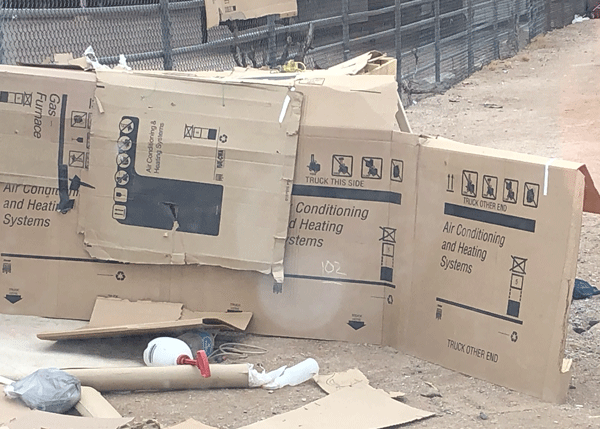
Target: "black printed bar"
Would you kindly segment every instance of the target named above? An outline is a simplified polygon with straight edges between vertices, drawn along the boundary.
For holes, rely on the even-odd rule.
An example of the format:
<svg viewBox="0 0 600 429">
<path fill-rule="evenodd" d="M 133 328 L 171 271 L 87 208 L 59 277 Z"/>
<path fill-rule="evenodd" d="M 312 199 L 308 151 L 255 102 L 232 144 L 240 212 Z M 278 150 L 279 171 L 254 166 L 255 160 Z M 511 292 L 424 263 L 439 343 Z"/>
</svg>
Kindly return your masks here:
<svg viewBox="0 0 600 429">
<path fill-rule="evenodd" d="M 535 232 L 536 220 L 524 218 L 475 208 L 467 207 L 449 203 L 445 203 L 444 214 L 452 216 L 491 224 L 529 232 Z"/>
<path fill-rule="evenodd" d="M 359 189 L 353 189 L 333 187 L 302 185 L 294 185 L 292 191 L 292 195 L 299 196 L 319 197 L 341 199 L 367 201 L 390 203 L 400 205 L 402 195 L 396 192 L 375 190 Z"/>
<path fill-rule="evenodd" d="M 517 324 L 523 325 L 523 321 L 488 311 L 460 303 L 455 302 L 438 297 L 437 297 L 435 301 L 446 304 L 460 308 L 478 313 L 484 315 L 503 320 Z"/>
<path fill-rule="evenodd" d="M 389 282 L 373 281 L 354 279 L 331 277 L 318 276 L 314 276 L 295 274 L 290 274 L 286 273 L 285 276 L 287 278 L 292 278 L 308 280 L 323 281 L 343 283 L 363 284 L 368 285 L 379 286 L 383 286 L 393 288 L 397 287 L 395 285 Z"/>
</svg>

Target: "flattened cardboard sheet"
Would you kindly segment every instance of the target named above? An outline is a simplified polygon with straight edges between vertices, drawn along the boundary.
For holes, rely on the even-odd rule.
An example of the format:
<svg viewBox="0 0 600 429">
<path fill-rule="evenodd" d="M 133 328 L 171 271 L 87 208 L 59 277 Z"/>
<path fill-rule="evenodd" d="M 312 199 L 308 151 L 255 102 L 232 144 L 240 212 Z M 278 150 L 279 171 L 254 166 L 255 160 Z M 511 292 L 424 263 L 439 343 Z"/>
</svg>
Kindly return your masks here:
<svg viewBox="0 0 600 429">
<path fill-rule="evenodd" d="M 393 399 L 385 391 L 375 389 L 364 383 L 358 383 L 353 386 L 341 389 L 321 399 L 308 404 L 299 409 L 278 415 L 244 427 L 246 429 L 258 429 L 269 428 L 288 429 L 295 428 L 318 429 L 330 427 L 333 421 L 336 427 L 351 429 L 372 429 L 392 427 L 433 416 L 433 413 L 411 407 Z"/>
<path fill-rule="evenodd" d="M 70 416 L 33 410 L 28 410 L 30 411 L 14 419 L 7 424 L 8 429 L 116 429 L 132 421 L 134 417 L 122 418 L 99 418 Z"/>
<path fill-rule="evenodd" d="M 585 178 L 580 164 L 475 147 L 438 138 L 422 141 L 417 179 L 417 204 L 412 287 L 403 309 L 408 316 L 402 323 L 405 339 L 397 345 L 413 354 L 455 370 L 551 401 L 561 402 L 565 399 L 570 375 L 562 370 L 568 312 L 575 275 L 585 189 Z"/>
<path fill-rule="evenodd" d="M 97 71 L 98 85 L 96 96 L 101 107 L 93 125 L 91 165 L 84 180 L 95 187 L 82 194 L 79 224 L 85 239 L 86 249 L 93 258 L 143 264 L 203 264 L 273 274 L 278 281 L 283 281 L 282 266 L 297 143 L 302 95 L 285 87 L 166 79 L 156 76 L 110 71 Z"/>
<path fill-rule="evenodd" d="M 252 313 L 245 312 L 233 313 L 203 312 L 184 311 L 182 304 L 143 301 L 132 302 L 113 298 L 98 297 L 89 323 L 86 327 L 71 331 L 41 333 L 36 336 L 44 340 L 59 340 L 112 337 L 164 333 L 174 333 L 189 330 L 214 329 L 235 330 L 244 331 L 252 317 Z"/>
</svg>

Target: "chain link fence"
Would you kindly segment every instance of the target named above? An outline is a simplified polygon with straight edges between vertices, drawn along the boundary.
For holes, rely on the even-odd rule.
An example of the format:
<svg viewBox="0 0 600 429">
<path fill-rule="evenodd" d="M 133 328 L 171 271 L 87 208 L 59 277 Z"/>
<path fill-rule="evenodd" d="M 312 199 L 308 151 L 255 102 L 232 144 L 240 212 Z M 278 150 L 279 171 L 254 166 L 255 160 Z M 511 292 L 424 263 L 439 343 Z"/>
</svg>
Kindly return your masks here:
<svg viewBox="0 0 600 429">
<path fill-rule="evenodd" d="M 598 3 L 592 0 L 297 0 L 298 16 L 282 19 L 276 16 L 226 22 L 207 30 L 204 0 L 0 0 L 0 64 L 40 63 L 55 53 L 72 53 L 79 57 L 89 45 L 93 47 L 101 63 L 110 65 L 118 63 L 118 54 L 125 54 L 129 65 L 135 69 L 198 70 L 227 70 L 236 66 L 275 67 L 291 59 L 305 63 L 308 68 L 325 68 L 370 50 L 379 50 L 397 58 L 400 89 L 406 103 L 419 94 L 442 91 L 493 60 L 512 56 L 537 35 L 570 23 L 575 14 L 584 15 Z"/>
</svg>

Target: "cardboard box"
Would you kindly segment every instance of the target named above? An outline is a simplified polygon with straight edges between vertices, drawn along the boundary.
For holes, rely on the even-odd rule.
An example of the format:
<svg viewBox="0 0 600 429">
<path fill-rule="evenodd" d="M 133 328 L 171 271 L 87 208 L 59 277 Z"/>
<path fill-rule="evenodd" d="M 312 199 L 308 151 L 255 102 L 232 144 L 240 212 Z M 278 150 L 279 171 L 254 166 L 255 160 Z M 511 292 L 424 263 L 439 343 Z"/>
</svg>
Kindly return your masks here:
<svg viewBox="0 0 600 429">
<path fill-rule="evenodd" d="M 90 247 L 74 233 L 83 204 L 77 204 L 68 214 L 48 213 L 50 228 L 33 232 L 29 239 L 21 240 L 24 232 L 1 225 L 11 238 L 10 253 L 3 248 L 2 255 L 9 274 L 1 278 L 11 299 L 1 311 L 40 314 L 53 317 L 88 318 L 97 295 L 134 299 L 183 302 L 190 309 L 211 309 L 215 311 L 257 311 L 261 314 L 250 323 L 249 331 L 309 337 L 326 337 L 365 342 L 382 342 L 382 301 L 386 298 L 385 290 L 393 285 L 391 271 L 381 281 L 381 226 L 389 224 L 390 210 L 397 210 L 400 182 L 383 178 L 389 173 L 382 163 L 392 149 L 391 133 L 395 120 L 397 98 L 393 76 L 365 77 L 339 77 L 306 78 L 295 83 L 295 92 L 311 98 L 302 111 L 302 155 L 297 157 L 298 187 L 292 188 L 292 204 L 295 208 L 291 231 L 295 234 L 287 242 L 288 251 L 297 258 L 285 260 L 289 275 L 283 288 L 275 283 L 273 277 L 247 272 L 234 272 L 217 267 L 193 266 L 177 269 L 166 266 L 127 264 L 109 260 L 103 261 L 89 257 Z M 340 100 L 341 105 L 355 104 L 353 111 L 332 116 L 328 100 L 334 98 Z M 103 123 L 95 121 L 92 142 L 109 145 L 110 131 L 98 131 Z M 182 73 L 154 77 L 157 86 L 173 87 L 173 81 L 182 79 Z M 23 188 L 4 186 L 5 199 L 24 199 Z M 357 247 L 357 252 L 349 259 L 339 246 L 340 238 Z M 36 284 L 47 283 L 44 300 L 32 299 Z M 80 189 L 81 194 L 96 195 L 100 186 L 90 173 L 84 180 L 96 183 L 95 189 Z M 373 253 L 373 266 L 359 265 L 365 248 Z M 149 79 L 150 73 L 115 74 L 124 78 Z M 350 144 L 339 155 L 323 149 L 346 143 Z M 273 91 L 288 91 L 288 82 L 275 81 Z M 317 213 L 321 206 L 323 210 L 341 209 L 340 216 Z M 104 157 L 112 169 L 110 179 L 114 180 L 114 154 Z M 98 95 L 99 105 L 108 116 L 109 104 Z M 331 198 L 331 190 L 345 191 L 344 199 Z M 27 206 L 21 210 L 8 210 L 15 216 L 27 216 Z M 336 187 L 330 189 L 322 184 L 329 182 L 333 170 Z M 365 140 L 373 143 L 367 154 L 361 146 Z M 94 202 L 88 207 L 94 211 L 103 204 Z M 237 78 L 236 85 L 245 88 L 249 85 Z M 372 157 L 376 158 L 371 167 L 363 167 Z M 346 176 L 360 177 L 352 185 Z M 305 207 L 315 207 L 315 213 L 305 213 Z M 329 282 L 327 289 L 322 288 L 322 281 Z M 112 196 L 103 198 L 112 205 Z M 336 280 L 343 273 L 348 278 Z M 309 324 L 306 314 L 313 314 Z M 372 132 L 358 130 L 371 127 Z M 380 112 L 384 105 L 388 114 Z M 46 247 L 40 250 L 40 240 Z M 357 132 L 347 131 L 352 126 Z"/>
<path fill-rule="evenodd" d="M 570 379 L 568 364 L 563 366 L 568 312 L 576 270 L 582 212 L 584 205 L 586 172 L 580 164 L 470 146 L 440 138 L 423 140 L 420 148 L 416 187 L 417 191 L 416 220 L 414 232 L 412 285 L 400 304 L 404 317 L 399 339 L 385 341 L 410 353 L 452 369 L 491 381 L 551 401 L 564 401 Z M 590 202 L 597 197 L 597 192 L 589 192 Z"/>
<path fill-rule="evenodd" d="M 90 169 L 83 179 L 95 187 L 83 193 L 79 218 L 79 230 L 83 233 L 86 249 L 93 258 L 150 264 L 207 264 L 274 274 L 278 281 L 283 281 L 283 258 L 291 189 L 297 144 L 302 95 L 285 87 L 163 79 L 159 77 L 108 71 L 97 71 L 98 87 L 96 94 L 100 111 L 96 119 L 91 140 L 94 148 Z"/>
<path fill-rule="evenodd" d="M 47 211 L 48 226 L 26 227 L 12 222 L 0 224 L 3 263 L 1 312 L 88 319 L 96 296 L 178 302 L 195 311 L 246 311 L 254 313 L 247 331 L 264 334 L 385 344 L 457 370 L 552 401 L 565 400 L 569 366 L 563 359 L 567 316 L 575 273 L 582 211 L 600 213 L 600 198 L 584 165 L 460 144 L 444 139 L 411 134 L 402 110 L 398 110 L 394 76 L 344 75 L 331 71 L 285 76 L 249 70 L 237 70 L 232 73 L 115 73 L 98 76 L 103 87 L 96 92 L 111 102 L 97 104 L 104 118 L 92 124 L 92 143 L 98 141 L 98 163 L 92 144 L 90 170 L 83 178 L 98 188 L 79 188 L 79 203 L 65 215 Z M 151 251 L 154 242 L 139 236 L 133 249 L 107 228 L 110 223 L 85 223 L 97 206 L 99 219 L 113 206 L 112 195 L 100 184 L 115 166 L 109 143 L 122 116 L 116 88 L 129 88 L 130 109 L 144 120 L 169 107 L 169 90 L 156 88 L 173 88 L 174 99 L 202 87 L 228 94 L 246 94 L 247 106 L 258 105 L 253 89 L 277 96 L 277 111 L 285 94 L 303 94 L 295 166 L 285 238 L 285 280 L 281 285 L 270 275 L 215 266 L 124 263 L 143 246 Z M 28 216 L 32 208 L 25 186 L 3 185 L 3 219 Z M 87 243 L 103 250 L 107 242 L 119 242 L 128 255 L 120 261 L 91 259 Z M 111 240 L 90 240 L 91 231 Z M 78 223 L 86 234 L 86 242 L 76 232 Z M 56 201 L 56 193 L 49 192 L 44 201 Z M 254 117 L 248 108 L 234 111 Z M 215 111 L 202 110 L 202 115 L 211 116 Z"/>
<path fill-rule="evenodd" d="M 231 20 L 240 20 L 257 18 L 269 15 L 279 15 L 280 19 L 297 15 L 297 5 L 295 0 L 207 0 L 205 3 L 207 19 L 207 28 L 211 28 L 218 25 L 223 22 Z"/>
</svg>

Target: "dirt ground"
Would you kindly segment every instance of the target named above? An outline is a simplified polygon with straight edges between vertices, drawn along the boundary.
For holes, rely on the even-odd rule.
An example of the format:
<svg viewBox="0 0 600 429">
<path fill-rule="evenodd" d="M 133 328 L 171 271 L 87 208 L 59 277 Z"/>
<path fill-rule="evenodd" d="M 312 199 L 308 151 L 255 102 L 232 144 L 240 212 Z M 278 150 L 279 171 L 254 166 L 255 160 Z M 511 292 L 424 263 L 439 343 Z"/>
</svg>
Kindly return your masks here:
<svg viewBox="0 0 600 429">
<path fill-rule="evenodd" d="M 542 36 L 513 58 L 491 64 L 444 94 L 422 100 L 407 111 L 414 132 L 446 136 L 466 143 L 586 162 L 592 174 L 600 184 L 600 19 L 573 25 Z M 531 397 L 466 376 L 403 354 L 391 348 L 359 344 L 250 336 L 240 336 L 232 339 L 268 349 L 268 354 L 252 358 L 270 370 L 312 356 L 320 363 L 322 373 L 358 368 L 365 373 L 374 387 L 406 393 L 405 403 L 436 413 L 435 417 L 408 425 L 415 428 L 496 428 L 600 427 L 600 330 L 590 326 L 600 320 L 600 297 L 573 303 L 571 313 L 566 355 L 573 358 L 573 377 L 567 403 L 563 405 L 548 404 Z M 237 428 L 299 407 L 324 395 L 314 383 L 305 384 L 272 392 L 260 389 L 111 394 L 104 395 L 124 416 L 135 416 L 137 422 L 155 418 L 163 428 L 191 417 L 217 428 Z M 600 287 L 600 216 L 584 215 L 578 277 Z M 428 398 L 421 395 L 431 390 L 426 381 L 440 389 L 441 397 Z"/>
</svg>

